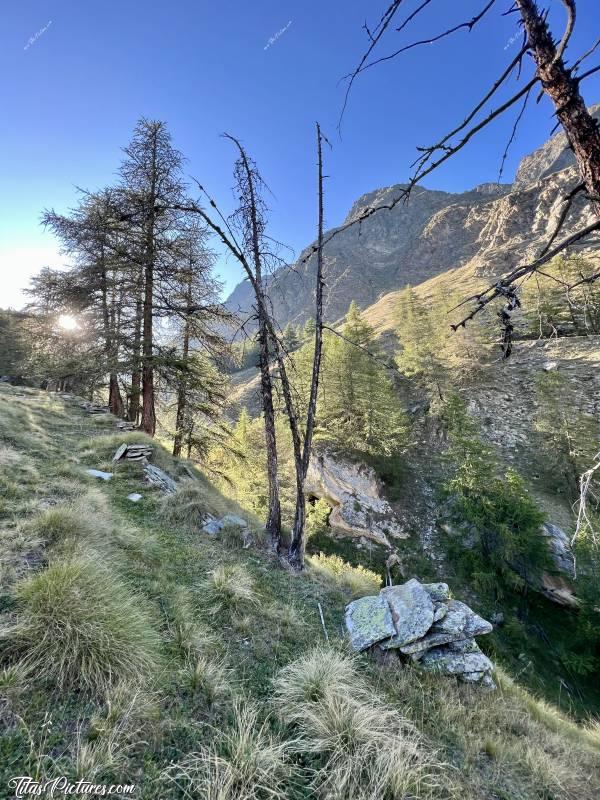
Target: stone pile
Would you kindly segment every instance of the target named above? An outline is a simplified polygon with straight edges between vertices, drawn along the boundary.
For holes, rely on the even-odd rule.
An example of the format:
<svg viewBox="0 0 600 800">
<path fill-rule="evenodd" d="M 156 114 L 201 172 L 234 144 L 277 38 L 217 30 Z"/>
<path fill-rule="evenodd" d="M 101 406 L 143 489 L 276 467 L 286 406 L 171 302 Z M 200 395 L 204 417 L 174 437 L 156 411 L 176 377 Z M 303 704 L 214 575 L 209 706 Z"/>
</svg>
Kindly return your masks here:
<svg viewBox="0 0 600 800">
<path fill-rule="evenodd" d="M 403 584 L 385 587 L 378 596 L 367 596 L 352 602 L 346 607 L 345 622 L 353 650 L 360 651 L 372 648 L 377 656 L 396 653 L 402 658 L 410 659 L 424 670 L 454 676 L 465 682 L 479 684 L 488 688 L 496 688 L 492 676 L 493 664 L 482 652 L 475 641 L 475 637 L 492 631 L 493 626 L 460 601 L 450 599 L 448 585 L 444 583 L 422 584 L 414 578 Z"/>
<path fill-rule="evenodd" d="M 84 400 L 79 403 L 79 407 L 80 407 L 92 415 L 96 415 L 109 414 L 110 410 L 108 406 L 95 404 L 90 401 Z"/>
<path fill-rule="evenodd" d="M 134 422 L 123 420 L 117 420 L 116 427 L 119 431 L 128 432 L 134 431 L 137 428 Z"/>
<path fill-rule="evenodd" d="M 115 453 L 112 460 L 113 462 L 117 462 L 126 460 L 133 461 L 146 461 L 152 454 L 152 447 L 142 443 L 140 444 L 130 444 L 122 443 Z"/>
</svg>

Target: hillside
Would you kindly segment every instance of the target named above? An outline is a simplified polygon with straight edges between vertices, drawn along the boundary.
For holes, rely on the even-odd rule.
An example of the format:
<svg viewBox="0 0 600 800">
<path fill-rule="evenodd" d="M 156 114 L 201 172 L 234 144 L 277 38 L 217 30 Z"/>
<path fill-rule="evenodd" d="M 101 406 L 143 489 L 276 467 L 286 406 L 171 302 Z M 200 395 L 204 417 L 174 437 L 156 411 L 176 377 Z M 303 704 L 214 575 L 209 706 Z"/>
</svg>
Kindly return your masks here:
<svg viewBox="0 0 600 800">
<path fill-rule="evenodd" d="M 600 790 L 600 739 L 597 726 L 580 726 L 529 694 L 499 668 L 496 675 L 500 690 L 491 694 L 390 662 L 378 665 L 365 656 L 351 658 L 338 634 L 347 600 L 376 587 L 377 579 L 367 572 L 328 570 L 326 561 L 296 577 L 270 562 L 261 550 L 253 520 L 214 489 L 204 476 L 172 458 L 154 441 L 152 461 L 180 482 L 178 492 L 170 497 L 142 484 L 140 463 L 112 464 L 112 453 L 121 442 L 148 442 L 140 433 L 118 434 L 112 416 L 88 414 L 75 398 L 1 386 L 0 391 L 0 462 L 2 541 L 1 797 L 12 797 L 7 784 L 14 775 L 31 775 L 42 781 L 62 775 L 99 784 L 136 784 L 134 797 L 295 798 L 315 796 L 365 798 L 556 798 L 594 800 Z M 242 514 L 249 522 L 255 543 L 247 549 L 231 529 L 214 538 L 200 530 L 205 515 Z M 113 478 L 106 482 L 86 475 L 87 468 L 111 471 Z M 375 781 L 374 766 L 389 770 L 384 787 Z M 132 491 L 144 495 L 139 503 L 127 499 Z M 344 748 L 335 744 L 343 730 Z"/>
<path fill-rule="evenodd" d="M 484 184 L 469 191 L 455 194 L 416 187 L 408 204 L 400 203 L 392 211 L 383 211 L 334 237 L 325 247 L 325 317 L 330 323 L 342 318 L 353 299 L 362 309 L 375 304 L 387 293 L 409 284 L 420 284 L 450 270 L 455 285 L 464 285 L 466 295 L 473 277 L 479 285 L 503 274 L 523 259 L 529 259 L 539 252 L 552 232 L 561 209 L 561 199 L 578 181 L 571 152 L 567 146 L 565 135 L 561 133 L 552 137 L 540 148 L 524 158 L 518 168 L 514 184 Z M 313 313 L 315 261 L 308 247 L 302 252 L 292 269 L 284 267 L 276 271 L 270 279 L 270 295 L 276 317 L 280 324 L 303 324 Z M 362 196 L 354 203 L 343 224 L 357 218 L 365 209 L 384 204 L 397 195 L 402 185 L 378 189 Z M 249 282 L 243 281 L 230 295 L 226 303 L 229 309 L 245 318 L 251 305 Z M 591 219 L 589 207 L 577 200 L 571 209 L 563 232 L 565 236 Z M 594 112 L 600 119 L 600 106 L 594 106 Z"/>
</svg>

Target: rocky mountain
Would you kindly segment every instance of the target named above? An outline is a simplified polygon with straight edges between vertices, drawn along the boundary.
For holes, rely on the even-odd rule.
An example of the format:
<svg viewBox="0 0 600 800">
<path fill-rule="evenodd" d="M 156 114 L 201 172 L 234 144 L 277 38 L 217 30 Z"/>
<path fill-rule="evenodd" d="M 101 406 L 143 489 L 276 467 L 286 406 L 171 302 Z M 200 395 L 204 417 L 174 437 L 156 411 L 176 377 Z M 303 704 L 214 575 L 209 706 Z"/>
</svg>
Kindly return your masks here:
<svg viewBox="0 0 600 800">
<path fill-rule="evenodd" d="M 352 299 L 364 308 L 375 303 L 387 293 L 408 284 L 415 285 L 451 269 L 461 268 L 482 279 L 501 275 L 523 259 L 530 259 L 540 250 L 553 229 L 561 209 L 563 195 L 577 183 L 577 173 L 564 134 L 559 133 L 521 161 L 514 184 L 484 184 L 464 193 L 451 193 L 422 188 L 415 189 L 408 204 L 399 203 L 393 210 L 378 212 L 362 223 L 339 233 L 325 247 L 325 314 L 328 321 L 334 322 L 343 316 Z M 311 315 L 316 260 L 307 247 L 292 268 L 280 268 L 270 279 L 270 292 L 276 316 L 281 325 L 288 323 L 301 324 Z M 393 185 L 364 195 L 354 203 L 344 223 L 355 220 L 365 209 L 383 204 L 398 194 L 403 185 Z M 245 280 L 236 287 L 226 303 L 232 311 L 243 313 L 251 308 L 251 289 Z M 591 212 L 583 201 L 577 200 L 570 213 L 565 228 L 566 233 L 587 222 Z M 600 106 L 593 109 L 600 118 Z"/>
</svg>

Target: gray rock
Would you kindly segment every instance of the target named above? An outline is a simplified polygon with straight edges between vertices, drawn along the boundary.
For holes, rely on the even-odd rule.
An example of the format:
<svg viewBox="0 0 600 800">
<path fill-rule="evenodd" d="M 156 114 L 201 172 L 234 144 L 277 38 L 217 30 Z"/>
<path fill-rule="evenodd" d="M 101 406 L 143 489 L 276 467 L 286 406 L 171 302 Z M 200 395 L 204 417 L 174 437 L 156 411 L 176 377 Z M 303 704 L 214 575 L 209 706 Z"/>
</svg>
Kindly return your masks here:
<svg viewBox="0 0 600 800">
<path fill-rule="evenodd" d="M 448 609 L 446 604 L 441 602 L 434 602 L 434 623 L 442 619 L 446 616 Z"/>
<path fill-rule="evenodd" d="M 202 526 L 201 530 L 209 535 L 214 536 L 218 535 L 222 527 L 219 520 L 213 518 L 209 520 Z"/>
<path fill-rule="evenodd" d="M 419 663 L 423 670 L 451 675 L 459 675 L 473 673 L 491 673 L 494 664 L 480 650 L 474 641 L 468 648 L 466 652 L 462 652 L 448 645 L 434 648 L 423 654 Z"/>
<path fill-rule="evenodd" d="M 227 526 L 233 526 L 242 528 L 246 528 L 248 524 L 246 520 L 236 515 L 232 514 L 227 514 L 220 520 L 221 528 Z"/>
<path fill-rule="evenodd" d="M 131 501 L 136 503 L 138 502 L 142 499 L 142 495 L 138 493 L 132 493 L 127 496 L 127 499 Z"/>
<path fill-rule="evenodd" d="M 442 602 L 449 600 L 449 588 L 448 584 L 441 582 L 436 583 L 422 584 L 425 591 L 429 594 L 433 601 Z"/>
<path fill-rule="evenodd" d="M 350 638 L 352 648 L 356 651 L 361 651 L 379 642 L 388 639 L 396 633 L 389 606 L 385 598 L 380 596 L 368 596 L 352 602 L 346 607 L 345 622 Z"/>
<path fill-rule="evenodd" d="M 174 494 L 178 488 L 175 480 L 157 466 L 150 464 L 146 464 L 144 467 L 144 473 L 147 483 L 158 487 L 168 494 Z"/>
<path fill-rule="evenodd" d="M 112 461 L 116 462 L 120 460 L 127 450 L 128 446 L 126 443 L 122 443 L 117 450 L 114 455 Z"/>
<path fill-rule="evenodd" d="M 542 533 L 546 537 L 553 561 L 557 570 L 564 573 L 570 577 L 574 577 L 575 571 L 574 558 L 569 537 L 561 528 L 549 522 L 545 522 L 542 527 Z"/>
<path fill-rule="evenodd" d="M 396 634 L 389 642 L 383 644 L 383 648 L 395 648 L 403 646 L 423 637 L 432 626 L 434 617 L 434 607 L 430 596 L 416 579 L 412 579 L 404 584 L 384 588 L 380 594 L 389 604 L 395 628 Z"/>
<path fill-rule="evenodd" d="M 108 472 L 104 472 L 100 470 L 94 469 L 87 469 L 86 472 L 89 475 L 101 479 L 105 481 L 110 481 L 114 474 Z"/>
<path fill-rule="evenodd" d="M 488 633 L 493 630 L 492 624 L 481 617 L 474 612 L 465 604 L 457 600 L 449 600 L 447 603 L 447 613 L 442 619 L 434 624 L 432 628 L 432 633 L 445 633 L 453 636 L 453 640 L 459 640 Z"/>
<path fill-rule="evenodd" d="M 552 361 L 544 363 L 543 367 L 543 371 L 547 372 L 556 371 L 558 368 L 558 362 L 555 361 Z"/>
</svg>

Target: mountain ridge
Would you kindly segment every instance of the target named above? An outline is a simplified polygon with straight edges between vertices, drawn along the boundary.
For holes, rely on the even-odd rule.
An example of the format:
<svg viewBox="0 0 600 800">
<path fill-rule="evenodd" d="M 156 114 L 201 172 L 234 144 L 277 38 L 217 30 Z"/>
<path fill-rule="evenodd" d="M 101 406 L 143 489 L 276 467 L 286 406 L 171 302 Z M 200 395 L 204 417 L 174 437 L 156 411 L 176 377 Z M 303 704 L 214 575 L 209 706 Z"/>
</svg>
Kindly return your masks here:
<svg viewBox="0 0 600 800">
<path fill-rule="evenodd" d="M 341 231 L 324 248 L 325 279 L 324 312 L 327 321 L 334 322 L 342 318 L 352 299 L 364 309 L 378 302 L 389 292 L 400 289 L 407 284 L 418 285 L 452 269 L 465 270 L 487 279 L 498 277 L 522 260 L 533 258 L 550 236 L 562 207 L 562 198 L 578 179 L 573 157 L 564 134 L 558 133 L 520 161 L 513 184 L 484 183 L 464 192 L 454 193 L 420 187 L 414 188 L 409 202 L 378 212 L 359 224 Z M 278 269 L 269 277 L 269 290 L 275 316 L 282 328 L 288 323 L 303 324 L 313 313 L 312 308 L 316 263 L 311 244 L 303 250 L 294 265 Z M 353 203 L 341 227 L 354 220 L 366 209 L 389 202 L 406 184 L 396 184 L 365 193 Z M 232 292 L 225 303 L 228 309 L 241 315 L 248 315 L 252 306 L 252 292 L 248 281 L 243 281 Z M 574 202 L 565 224 L 565 235 L 592 220 L 588 203 L 579 198 Z M 600 103 L 591 109 L 600 120 Z"/>
</svg>

